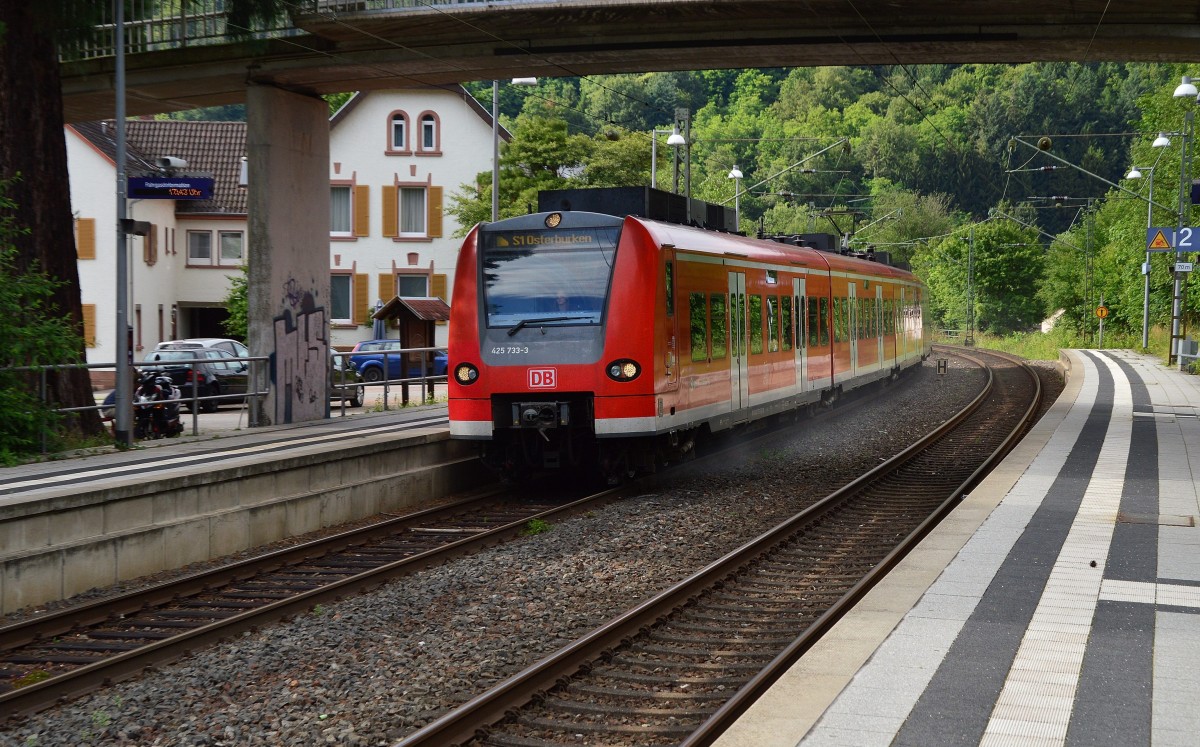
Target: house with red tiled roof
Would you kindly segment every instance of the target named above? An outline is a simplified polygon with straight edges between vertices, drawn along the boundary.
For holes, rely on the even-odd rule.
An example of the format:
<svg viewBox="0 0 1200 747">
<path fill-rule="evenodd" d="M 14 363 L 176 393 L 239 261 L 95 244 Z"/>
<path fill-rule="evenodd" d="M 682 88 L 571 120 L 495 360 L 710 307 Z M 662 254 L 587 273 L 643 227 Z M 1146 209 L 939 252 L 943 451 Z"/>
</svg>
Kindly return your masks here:
<svg viewBox="0 0 1200 747">
<path fill-rule="evenodd" d="M 116 356 L 115 250 L 120 240 L 126 243 L 129 305 L 134 357 L 139 360 L 160 341 L 188 337 L 223 337 L 224 302 L 232 279 L 248 261 L 245 157 L 246 123 L 167 120 L 128 120 L 126 172 L 130 177 L 159 175 L 158 159 L 170 157 L 187 161 L 178 173 L 215 179 L 211 200 L 128 199 L 126 218 L 150 224 L 146 236 L 117 237 L 116 225 L 115 129 L 111 121 L 67 125 L 68 160 L 89 363 L 112 363 Z M 439 298 L 448 303 L 459 242 L 454 219 L 443 211 L 448 197 L 463 185 L 474 184 L 477 174 L 490 170 L 493 138 L 490 113 L 459 86 L 363 92 L 355 95 L 330 119 L 330 341 L 339 350 L 373 336 L 372 311 L 397 296 Z M 433 340 L 405 341 L 410 346 L 446 345 L 446 325 L 439 321 Z M 399 336 L 393 325 L 386 336 Z"/>
</svg>

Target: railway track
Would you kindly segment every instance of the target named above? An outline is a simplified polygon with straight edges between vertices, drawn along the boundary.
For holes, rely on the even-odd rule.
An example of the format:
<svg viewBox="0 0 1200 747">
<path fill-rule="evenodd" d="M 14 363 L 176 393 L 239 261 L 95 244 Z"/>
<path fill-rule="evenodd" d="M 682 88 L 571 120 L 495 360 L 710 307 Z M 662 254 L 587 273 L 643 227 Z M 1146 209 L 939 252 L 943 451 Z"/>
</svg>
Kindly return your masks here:
<svg viewBox="0 0 1200 747">
<path fill-rule="evenodd" d="M 1026 431 L 1039 411 L 1041 387 L 1036 373 L 1008 356 L 977 351 L 973 361 L 986 356 L 991 373 L 987 389 L 956 417 L 912 447 L 765 534 L 569 646 L 562 649 L 411 735 L 401 747 L 475 744 L 502 747 L 554 747 L 584 743 L 612 745 L 704 745 L 709 744 L 924 536 Z"/>
<path fill-rule="evenodd" d="M 0 721 L 30 714 L 179 659 L 214 643 L 370 590 L 388 582 L 519 536 L 533 519 L 552 522 L 620 498 L 633 484 L 588 495 L 578 488 L 563 489 L 552 485 L 537 492 L 528 490 L 495 492 L 355 529 L 146 588 L 49 613 L 0 628 Z M 814 417 L 821 420 L 882 396 L 877 391 Z M 746 448 L 744 443 L 725 450 Z"/>
<path fill-rule="evenodd" d="M 354 594 L 363 593 L 389 581 L 519 535 L 533 518 L 550 522 L 619 498 L 623 491 L 611 490 L 589 496 L 562 497 L 561 488 L 553 497 L 524 494 L 483 496 L 343 533 L 117 597 L 111 597 L 0 628 L 0 718 L 12 718 L 37 711 L 170 662 L 240 633 L 308 612 Z M 873 400 L 868 396 L 818 417 L 822 419 Z"/>
<path fill-rule="evenodd" d="M 620 493 L 615 489 L 589 495 L 556 493 L 488 494 L 344 532 L 144 589 L 51 613 L 0 628 L 0 713 L 4 719 L 28 714 L 177 659 L 230 636 L 303 613 L 420 570 L 516 537 L 535 519 L 547 521 L 615 499 Z"/>
</svg>

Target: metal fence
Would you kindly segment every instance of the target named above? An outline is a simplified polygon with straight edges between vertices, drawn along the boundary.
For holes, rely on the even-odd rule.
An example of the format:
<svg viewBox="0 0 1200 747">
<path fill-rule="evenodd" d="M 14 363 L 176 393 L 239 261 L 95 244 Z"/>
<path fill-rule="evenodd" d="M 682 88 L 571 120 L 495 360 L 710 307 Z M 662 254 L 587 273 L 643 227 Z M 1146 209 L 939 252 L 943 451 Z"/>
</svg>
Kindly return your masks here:
<svg viewBox="0 0 1200 747">
<path fill-rule="evenodd" d="M 396 377 L 385 375 L 377 381 L 365 381 L 356 370 L 334 365 L 328 381 L 331 400 L 335 392 L 352 390 L 361 386 L 365 392 L 377 387 L 382 389 L 382 410 L 388 410 L 395 406 L 402 407 L 413 403 L 413 387 L 422 403 L 435 400 L 435 385 L 447 383 L 446 373 L 435 373 L 431 354 L 447 351 L 445 347 L 425 347 L 357 354 L 382 358 L 385 373 L 393 370 L 392 360 L 399 358 L 400 366 L 419 358 L 421 366 L 415 375 Z M 181 387 L 179 403 L 188 407 L 191 413 L 191 436 L 200 435 L 199 414 L 205 403 L 240 402 L 249 412 L 248 427 L 260 426 L 254 419 L 257 408 L 249 408 L 251 397 L 265 398 L 270 391 L 253 389 L 254 382 L 267 380 L 260 367 L 269 364 L 269 357 L 262 356 L 221 358 L 222 362 L 247 362 L 248 385 L 246 392 L 224 393 L 216 395 L 202 395 L 194 364 L 213 362 L 208 358 L 175 359 L 168 361 L 136 361 L 131 364 L 134 371 L 141 369 L 185 368 L 194 373 L 189 377 L 191 385 Z M 115 372 L 119 369 L 115 363 L 96 363 L 92 364 L 60 364 L 32 367 L 9 368 L 4 370 L 37 374 L 39 401 L 49 403 L 48 373 L 55 371 L 81 369 L 107 371 Z M 93 405 L 53 409 L 56 413 L 67 414 L 89 411 L 98 411 L 103 422 L 112 423 L 114 404 L 101 402 Z M 355 353 L 331 351 L 331 358 L 347 360 Z M 42 435 L 42 451 L 46 454 L 48 434 Z M 347 400 L 343 395 L 340 405 L 344 416 Z M 136 377 L 131 389 L 131 400 L 137 386 Z"/>
<path fill-rule="evenodd" d="M 461 5 L 486 4 L 490 7 L 527 4 L 535 0 L 386 0 L 298 0 L 289 4 L 287 15 L 272 23 L 257 23 L 250 27 L 235 27 L 228 22 L 225 0 L 197 0 L 187 3 L 163 3 L 159 0 L 127 0 L 124 29 L 126 53 L 132 54 L 198 46 L 228 44 L 236 39 L 271 39 L 299 35 L 305 32 L 296 27 L 296 19 L 314 15 L 334 16 L 347 13 L 411 9 L 433 10 Z M 83 39 L 60 46 L 60 61 L 71 62 L 115 56 L 113 23 L 91 28 L 92 34 L 72 35 Z"/>
</svg>

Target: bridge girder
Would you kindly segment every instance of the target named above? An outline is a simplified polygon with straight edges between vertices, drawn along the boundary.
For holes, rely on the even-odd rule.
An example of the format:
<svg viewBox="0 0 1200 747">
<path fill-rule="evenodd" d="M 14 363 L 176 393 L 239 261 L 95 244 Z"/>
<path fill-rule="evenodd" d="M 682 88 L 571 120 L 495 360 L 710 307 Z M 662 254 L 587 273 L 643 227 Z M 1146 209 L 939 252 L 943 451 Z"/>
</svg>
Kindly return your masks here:
<svg viewBox="0 0 1200 747">
<path fill-rule="evenodd" d="M 806 0 L 600 0 L 477 4 L 293 16 L 301 35 L 273 40 L 191 47 L 126 56 L 127 111 L 131 116 L 245 101 L 247 85 L 263 84 L 301 93 L 317 94 L 529 76 L 552 77 L 628 72 L 757 67 L 1054 61 L 1200 61 L 1200 7 L 1158 0 L 1113 4 L 1100 0 L 1017 2 L 916 0 Z M 65 116 L 68 122 L 112 117 L 114 106 L 113 59 L 99 59 L 62 65 Z"/>
</svg>

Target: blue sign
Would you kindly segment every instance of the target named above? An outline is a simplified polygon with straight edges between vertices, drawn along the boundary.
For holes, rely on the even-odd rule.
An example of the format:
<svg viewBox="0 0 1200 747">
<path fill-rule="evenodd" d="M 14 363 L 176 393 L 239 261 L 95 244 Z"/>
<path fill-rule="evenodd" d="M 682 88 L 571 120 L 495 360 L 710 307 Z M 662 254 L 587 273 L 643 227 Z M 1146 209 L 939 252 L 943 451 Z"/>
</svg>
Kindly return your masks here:
<svg viewBox="0 0 1200 747">
<path fill-rule="evenodd" d="M 1146 241 L 1146 249 L 1150 252 L 1186 252 L 1200 251 L 1200 237 L 1193 227 L 1153 227 L 1147 228 Z"/>
<path fill-rule="evenodd" d="M 212 198 L 215 179 L 211 177 L 183 176 L 156 176 L 152 177 L 129 177 L 127 196 L 132 199 L 156 199 L 201 200 Z"/>
</svg>

